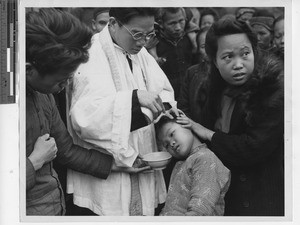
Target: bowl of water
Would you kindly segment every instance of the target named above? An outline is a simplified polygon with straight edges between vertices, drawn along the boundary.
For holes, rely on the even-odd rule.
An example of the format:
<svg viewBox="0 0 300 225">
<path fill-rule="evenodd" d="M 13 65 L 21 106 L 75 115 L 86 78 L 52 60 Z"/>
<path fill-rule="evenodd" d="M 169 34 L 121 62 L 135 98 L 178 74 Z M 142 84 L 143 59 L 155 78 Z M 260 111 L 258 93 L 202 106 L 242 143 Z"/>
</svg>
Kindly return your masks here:
<svg viewBox="0 0 300 225">
<path fill-rule="evenodd" d="M 145 155 L 143 155 L 143 161 L 153 169 L 156 170 L 161 170 L 165 168 L 166 168 L 167 164 L 170 162 L 172 157 L 170 153 L 166 152 L 153 152 Z"/>
</svg>

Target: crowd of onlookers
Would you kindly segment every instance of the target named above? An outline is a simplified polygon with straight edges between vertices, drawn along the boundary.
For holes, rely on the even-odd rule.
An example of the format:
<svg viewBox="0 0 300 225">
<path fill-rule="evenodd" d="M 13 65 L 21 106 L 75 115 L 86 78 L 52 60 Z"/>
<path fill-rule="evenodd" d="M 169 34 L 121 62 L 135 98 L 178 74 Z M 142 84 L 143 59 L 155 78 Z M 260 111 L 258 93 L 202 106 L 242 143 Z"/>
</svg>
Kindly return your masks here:
<svg viewBox="0 0 300 225">
<path fill-rule="evenodd" d="M 241 7 L 187 8 L 171 7 L 154 9 L 118 8 L 64 8 L 53 10 L 35 9 L 28 13 L 26 20 L 26 36 L 27 126 L 26 130 L 27 150 L 27 214 L 40 215 L 54 214 L 71 215 L 172 215 L 284 216 L 284 120 L 283 85 L 284 63 L 284 8 L 271 7 L 267 8 Z M 134 166 L 143 160 L 142 155 L 157 149 L 168 151 L 173 157 L 167 168 L 162 171 L 147 172 L 148 166 Z M 45 174 L 55 178 L 50 185 L 55 186 L 55 182 L 59 183 L 57 190 L 48 186 Z M 161 112 L 166 114 L 154 126 L 148 112 L 156 119 Z M 50 202 L 54 202 L 53 209 L 40 207 Z M 44 79 L 49 74 L 54 74 L 55 78 Z"/>
<path fill-rule="evenodd" d="M 180 90 L 183 79 L 187 69 L 191 66 L 196 64 L 205 58 L 204 45 L 205 35 L 200 36 L 216 21 L 222 18 L 229 17 L 236 18 L 237 21 L 248 22 L 257 35 L 260 49 L 267 54 L 272 53 L 278 54 L 282 59 L 284 56 L 284 14 L 283 8 L 277 7 L 262 8 L 248 7 L 244 7 L 234 8 L 228 7 L 198 8 L 193 7 L 191 8 L 182 8 L 182 11 L 175 8 L 160 8 L 155 20 L 156 37 L 145 46 L 149 52 L 157 61 L 169 79 L 175 91 L 176 100 L 179 96 Z M 100 32 L 108 22 L 109 18 L 109 8 L 71 8 L 67 9 L 76 16 L 83 22 L 92 28 L 94 32 Z M 178 25 L 168 24 L 170 20 L 178 22 Z"/>
</svg>

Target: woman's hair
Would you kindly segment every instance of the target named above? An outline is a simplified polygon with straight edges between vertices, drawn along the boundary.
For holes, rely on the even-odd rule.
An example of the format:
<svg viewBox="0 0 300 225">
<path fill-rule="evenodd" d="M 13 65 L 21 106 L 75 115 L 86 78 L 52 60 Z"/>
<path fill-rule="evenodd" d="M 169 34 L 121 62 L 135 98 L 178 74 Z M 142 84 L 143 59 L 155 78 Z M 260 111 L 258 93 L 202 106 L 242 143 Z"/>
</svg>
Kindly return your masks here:
<svg viewBox="0 0 300 225">
<path fill-rule="evenodd" d="M 109 13 L 110 9 L 111 8 L 96 8 L 93 12 L 93 19 L 96 20 L 98 15 L 104 13 Z"/>
<path fill-rule="evenodd" d="M 229 17 L 226 17 L 214 23 L 210 28 L 206 36 L 206 40 L 205 47 L 206 53 L 210 61 L 210 71 L 206 82 L 208 83 L 204 86 L 207 87 L 207 97 L 202 101 L 206 101 L 201 103 L 204 108 L 203 122 L 207 122 L 207 126 L 219 116 L 220 102 L 220 98 L 223 91 L 226 85 L 226 83 L 221 76 L 220 73 L 215 64 L 216 58 L 216 54 L 218 50 L 218 42 L 219 38 L 227 35 L 238 34 L 246 34 L 252 46 L 255 62 L 256 64 L 258 54 L 257 47 L 257 38 L 255 34 L 252 30 L 248 23 L 242 23 L 233 18 Z M 211 118 L 212 120 L 210 121 L 206 118 Z"/>
<path fill-rule="evenodd" d="M 199 41 L 200 35 L 206 32 L 209 32 L 207 31 L 211 28 L 209 27 L 205 27 L 201 29 L 197 32 L 196 38 L 197 44 L 197 50 L 199 53 L 200 44 L 199 46 Z"/>
<path fill-rule="evenodd" d="M 31 63 L 39 73 L 41 75 L 54 73 L 60 70 L 71 72 L 75 71 L 80 64 L 88 60 L 88 50 L 90 46 L 90 42 L 92 35 L 92 31 L 75 17 L 68 12 L 51 8 L 44 8 L 37 11 L 31 11 L 26 14 L 26 62 Z"/>
<path fill-rule="evenodd" d="M 216 55 L 218 48 L 218 39 L 223 36 L 235 34 L 242 34 L 242 33 L 246 34 L 252 45 L 254 51 L 256 51 L 255 54 L 257 53 L 257 39 L 256 35 L 248 23 L 242 23 L 233 18 L 229 17 L 224 17 L 226 18 L 221 19 L 213 24 L 209 30 L 206 37 L 206 52 L 212 61 L 214 61 L 216 57 Z"/>
<path fill-rule="evenodd" d="M 141 8 L 143 7 L 137 8 L 118 8 L 112 7 L 111 9 L 110 7 L 109 15 L 110 17 L 114 17 L 115 19 L 123 24 L 125 24 L 129 22 L 132 18 L 140 16 L 153 16 L 155 17 L 157 13 L 157 9 L 148 7 L 146 8 Z"/>
</svg>

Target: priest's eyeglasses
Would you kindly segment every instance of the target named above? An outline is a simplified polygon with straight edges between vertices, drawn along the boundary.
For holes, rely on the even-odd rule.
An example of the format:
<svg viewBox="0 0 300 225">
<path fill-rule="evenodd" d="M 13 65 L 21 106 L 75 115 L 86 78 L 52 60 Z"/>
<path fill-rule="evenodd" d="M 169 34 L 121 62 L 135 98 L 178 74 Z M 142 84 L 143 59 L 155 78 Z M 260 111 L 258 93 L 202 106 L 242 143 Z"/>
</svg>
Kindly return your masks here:
<svg viewBox="0 0 300 225">
<path fill-rule="evenodd" d="M 133 39 L 137 41 L 143 39 L 143 38 L 147 41 L 148 41 L 152 38 L 156 36 L 155 31 L 153 31 L 147 34 L 145 34 L 142 32 L 138 32 L 133 34 L 126 26 L 119 21 L 118 22 L 129 32 Z"/>
</svg>

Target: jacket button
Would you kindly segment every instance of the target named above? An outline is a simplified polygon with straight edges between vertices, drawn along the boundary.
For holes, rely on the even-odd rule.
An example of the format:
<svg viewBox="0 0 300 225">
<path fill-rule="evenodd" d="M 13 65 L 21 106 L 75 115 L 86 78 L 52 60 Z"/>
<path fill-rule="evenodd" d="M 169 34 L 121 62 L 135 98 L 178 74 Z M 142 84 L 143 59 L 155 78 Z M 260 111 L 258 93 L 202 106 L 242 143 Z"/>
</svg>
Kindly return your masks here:
<svg viewBox="0 0 300 225">
<path fill-rule="evenodd" d="M 240 178 L 240 181 L 245 182 L 247 179 L 245 174 L 241 174 L 239 178 Z"/>
<path fill-rule="evenodd" d="M 248 201 L 244 201 L 243 203 L 243 207 L 248 208 L 250 204 Z"/>
</svg>

